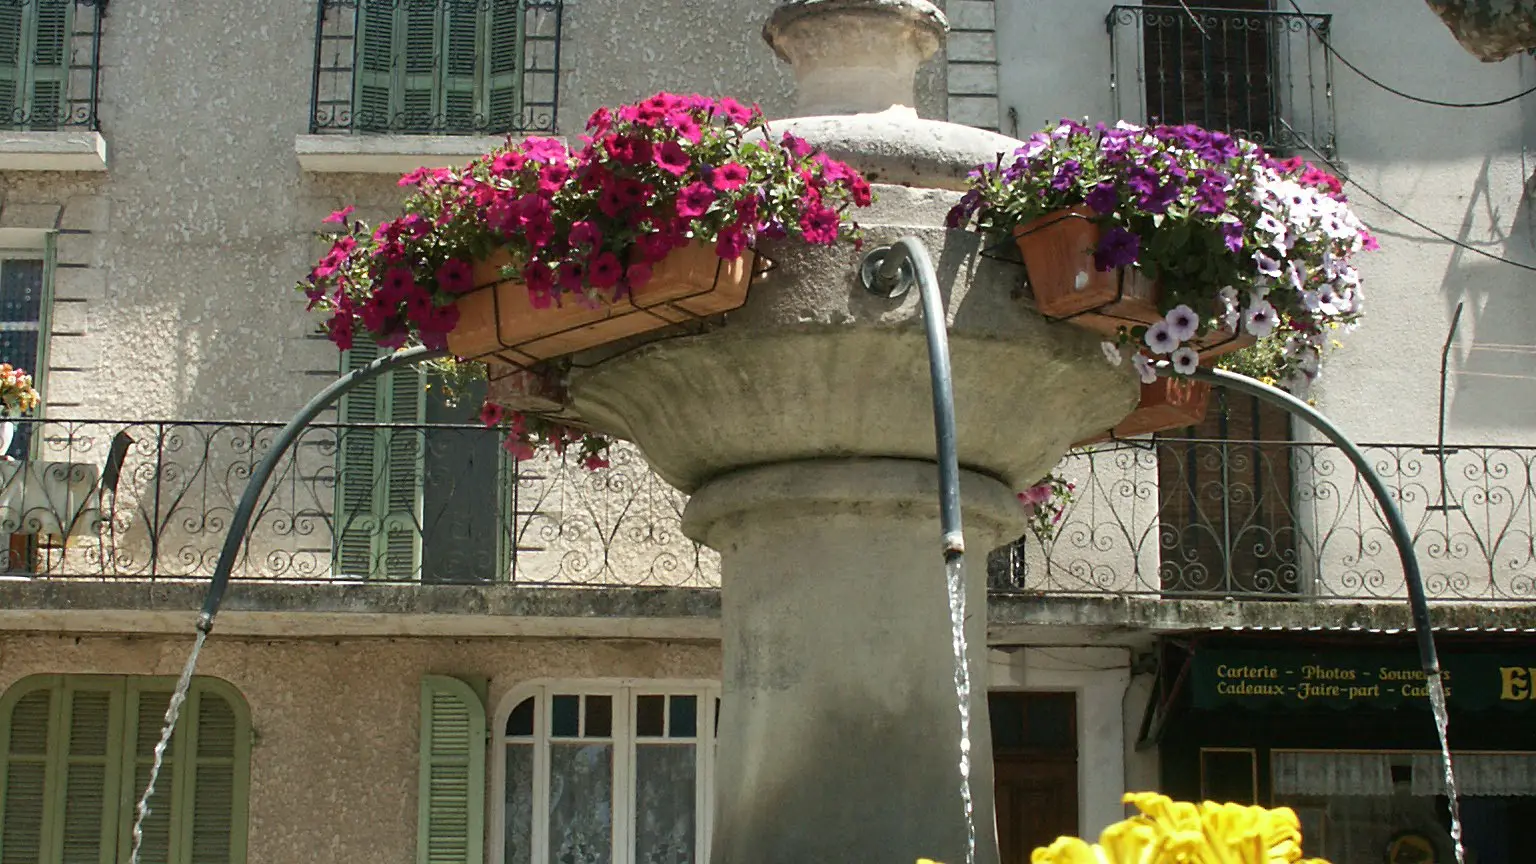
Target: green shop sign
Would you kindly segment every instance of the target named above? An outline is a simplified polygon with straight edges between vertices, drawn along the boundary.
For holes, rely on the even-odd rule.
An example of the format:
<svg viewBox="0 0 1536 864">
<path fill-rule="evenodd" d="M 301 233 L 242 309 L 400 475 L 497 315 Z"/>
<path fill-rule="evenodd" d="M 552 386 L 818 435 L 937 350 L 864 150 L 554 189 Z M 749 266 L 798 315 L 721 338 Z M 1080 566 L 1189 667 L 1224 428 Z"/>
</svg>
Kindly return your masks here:
<svg viewBox="0 0 1536 864">
<path fill-rule="evenodd" d="M 1428 705 L 1425 677 L 1415 653 L 1298 652 L 1204 649 L 1196 652 L 1191 673 L 1194 708 L 1215 709 L 1234 707 L 1260 709 L 1362 708 L 1389 709 L 1405 705 Z M 1472 710 L 1495 708 L 1536 710 L 1536 650 L 1504 655 L 1441 655 L 1450 707 Z"/>
</svg>

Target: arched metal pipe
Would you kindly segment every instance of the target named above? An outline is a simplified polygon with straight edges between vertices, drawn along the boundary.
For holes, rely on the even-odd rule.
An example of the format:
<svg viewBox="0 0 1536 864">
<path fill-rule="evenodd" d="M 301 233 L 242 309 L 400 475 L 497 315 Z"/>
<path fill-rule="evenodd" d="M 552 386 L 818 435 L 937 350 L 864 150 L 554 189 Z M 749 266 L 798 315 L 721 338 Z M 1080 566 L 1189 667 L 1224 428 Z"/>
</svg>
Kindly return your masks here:
<svg viewBox="0 0 1536 864">
<path fill-rule="evenodd" d="M 246 539 L 258 501 L 278 463 L 309 424 L 340 397 L 360 384 L 386 372 L 449 356 L 447 351 L 415 347 L 387 355 L 342 376 L 317 394 L 280 430 L 269 451 L 253 471 L 232 518 L 196 627 L 204 634 L 211 632 L 214 620 L 228 585 L 234 564 Z"/>
<path fill-rule="evenodd" d="M 1363 452 L 1324 415 L 1295 396 L 1246 376 L 1219 369 L 1198 369 L 1192 378 L 1247 394 L 1283 408 L 1321 433 L 1347 456 L 1364 479 L 1382 510 L 1393 540 L 1398 550 L 1404 573 L 1412 619 L 1416 633 L 1422 669 L 1426 674 L 1438 679 L 1440 675 L 1439 661 L 1431 630 L 1430 613 L 1412 537 L 1389 491 L 1369 463 Z M 1168 375 L 1171 371 L 1160 367 L 1159 374 Z"/>
</svg>

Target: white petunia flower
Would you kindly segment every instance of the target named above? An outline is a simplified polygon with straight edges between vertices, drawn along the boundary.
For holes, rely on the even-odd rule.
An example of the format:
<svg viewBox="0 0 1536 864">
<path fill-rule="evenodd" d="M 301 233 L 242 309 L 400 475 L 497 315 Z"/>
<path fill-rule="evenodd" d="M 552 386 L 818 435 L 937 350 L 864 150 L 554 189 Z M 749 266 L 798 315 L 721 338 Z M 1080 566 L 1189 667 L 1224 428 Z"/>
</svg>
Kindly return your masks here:
<svg viewBox="0 0 1536 864">
<path fill-rule="evenodd" d="M 1179 340 L 1175 339 L 1166 321 L 1160 321 L 1148 327 L 1144 337 L 1145 344 L 1156 354 L 1161 355 L 1169 353 L 1178 347 Z"/>
<path fill-rule="evenodd" d="M 1115 343 L 1107 341 L 1101 342 L 1101 348 L 1107 361 L 1114 366 L 1120 366 L 1123 362 L 1123 355 L 1119 346 Z"/>
<path fill-rule="evenodd" d="M 1156 382 L 1157 376 L 1152 359 L 1143 354 L 1138 353 L 1132 356 L 1132 365 L 1139 377 L 1142 384 L 1150 384 Z"/>
<path fill-rule="evenodd" d="M 1181 304 L 1170 310 L 1164 320 L 1168 327 L 1170 334 L 1175 341 L 1181 343 L 1193 339 L 1199 329 L 1200 318 L 1189 305 Z"/>
<path fill-rule="evenodd" d="M 1266 300 L 1258 299 L 1246 312 L 1244 316 L 1245 329 L 1257 338 L 1266 338 L 1279 323 L 1278 315 L 1274 307 Z"/>
<path fill-rule="evenodd" d="M 1172 367 L 1176 373 L 1183 375 L 1192 375 L 1199 366 L 1199 355 L 1192 349 L 1186 346 L 1180 348 L 1174 352 L 1171 358 Z"/>
</svg>

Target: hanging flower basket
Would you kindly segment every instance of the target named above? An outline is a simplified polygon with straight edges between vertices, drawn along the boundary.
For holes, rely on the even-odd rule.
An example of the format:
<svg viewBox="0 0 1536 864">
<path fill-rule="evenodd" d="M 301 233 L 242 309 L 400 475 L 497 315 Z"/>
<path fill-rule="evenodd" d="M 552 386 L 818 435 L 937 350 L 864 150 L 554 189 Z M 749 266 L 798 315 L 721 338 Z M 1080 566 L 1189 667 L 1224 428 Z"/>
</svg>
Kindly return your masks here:
<svg viewBox="0 0 1536 864">
<path fill-rule="evenodd" d="M 1040 313 L 1108 336 L 1110 362 L 1121 363 L 1128 348 L 1143 382 L 1155 378 L 1154 365 L 1167 364 L 1180 376 L 1262 340 L 1278 345 L 1263 356 L 1272 366 L 1265 377 L 1286 381 L 1314 379 L 1330 330 L 1352 327 L 1359 318 L 1363 296 L 1353 256 L 1377 244 L 1349 207 L 1338 179 L 1297 159 L 1274 160 L 1255 143 L 1193 126 L 1088 125 L 1065 120 L 1034 135 L 1011 155 L 973 170 L 969 190 L 949 214 L 948 225 L 958 229 L 974 222 L 981 231 L 1017 242 Z"/>
<path fill-rule="evenodd" d="M 1159 377 L 1151 382 L 1142 384 L 1137 408 L 1111 430 L 1101 435 L 1077 443 L 1073 447 L 1081 447 L 1114 439 L 1123 439 L 1197 425 L 1205 419 L 1211 388 L 1207 382 L 1171 377 Z"/>
<path fill-rule="evenodd" d="M 457 300 L 458 324 L 447 336 L 448 347 L 456 356 L 521 367 L 687 321 L 734 310 L 744 304 L 753 274 L 752 252 L 729 260 L 720 258 L 711 244 L 695 241 L 672 251 L 651 268 L 651 277 L 618 300 L 583 302 L 569 298 L 559 305 L 535 306 L 525 281 L 501 276 L 512 259 L 504 250 L 477 264 L 473 272 L 476 289 Z"/>
<path fill-rule="evenodd" d="M 558 450 L 580 440 L 589 465 L 598 465 L 607 438 L 581 430 L 563 395 L 548 391 L 547 364 L 554 358 L 741 307 L 759 260 L 754 244 L 763 239 L 831 245 L 861 236 L 847 212 L 872 203 L 871 185 L 857 172 L 792 134 L 772 135 L 760 110 L 732 100 L 662 93 L 638 103 L 593 112 L 576 151 L 557 139 L 533 137 L 504 145 L 458 169 L 418 169 L 399 180 L 411 191 L 402 214 L 370 228 L 344 207 L 327 219 L 344 230 L 300 287 L 313 307 L 329 313 L 325 328 L 338 347 L 346 350 L 360 334 L 391 350 L 409 343 L 450 350 L 459 359 L 443 365 L 457 371 L 466 362 L 483 365 L 493 387 L 481 419 L 508 429 L 507 447 L 520 459 L 544 443 Z"/>
</svg>

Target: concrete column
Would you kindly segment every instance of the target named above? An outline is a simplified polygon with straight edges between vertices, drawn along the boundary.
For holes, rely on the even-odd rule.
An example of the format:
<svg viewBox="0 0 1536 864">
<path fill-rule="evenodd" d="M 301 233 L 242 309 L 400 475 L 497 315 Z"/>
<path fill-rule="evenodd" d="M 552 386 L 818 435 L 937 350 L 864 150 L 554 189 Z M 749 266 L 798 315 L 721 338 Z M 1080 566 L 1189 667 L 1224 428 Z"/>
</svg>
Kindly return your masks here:
<svg viewBox="0 0 1536 864">
<path fill-rule="evenodd" d="M 936 465 L 928 462 L 878 458 L 794 462 L 743 469 L 709 481 L 691 498 L 683 521 L 686 533 L 722 552 L 724 680 L 711 861 L 732 864 L 786 864 L 790 862 L 913 862 L 924 856 L 955 864 L 965 861 L 965 821 L 958 791 L 960 749 L 950 619 L 939 542 Z M 1006 541 L 1018 523 L 1016 500 L 1004 483 L 966 471 L 962 488 L 967 549 L 968 636 L 972 691 L 972 786 L 980 863 L 997 861 L 990 734 L 986 708 L 985 552 Z"/>
<path fill-rule="evenodd" d="M 941 11 L 927 0 L 789 0 L 778 5 L 764 28 L 764 38 L 780 57 L 792 65 L 797 81 L 797 115 L 812 116 L 881 112 L 895 105 L 915 106 L 915 78 L 919 66 L 936 52 L 949 24 Z"/>
</svg>

